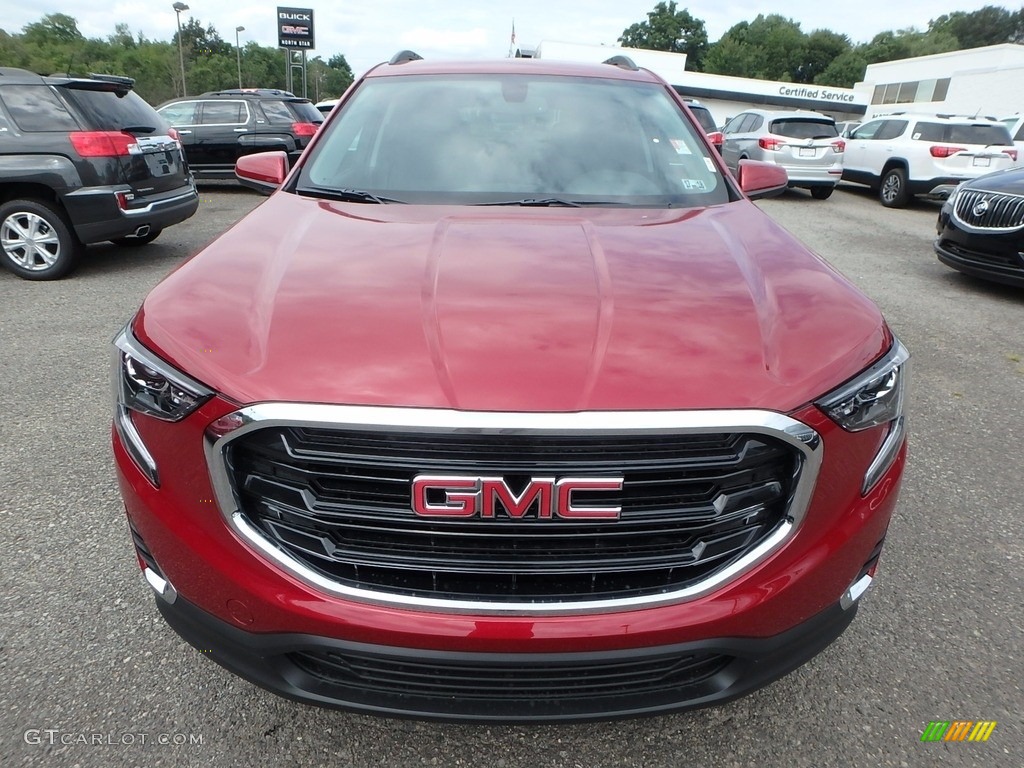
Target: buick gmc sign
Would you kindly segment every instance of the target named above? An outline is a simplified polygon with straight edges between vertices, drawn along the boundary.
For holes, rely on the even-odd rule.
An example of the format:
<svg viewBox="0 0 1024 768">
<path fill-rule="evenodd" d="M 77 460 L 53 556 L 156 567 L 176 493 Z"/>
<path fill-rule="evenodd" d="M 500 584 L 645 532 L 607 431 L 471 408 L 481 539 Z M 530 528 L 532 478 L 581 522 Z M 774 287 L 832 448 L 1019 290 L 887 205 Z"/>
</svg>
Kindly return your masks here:
<svg viewBox="0 0 1024 768">
<path fill-rule="evenodd" d="M 304 8 L 293 8 L 277 7 L 278 46 L 282 48 L 315 49 L 315 44 L 313 18 L 313 10 Z"/>
</svg>

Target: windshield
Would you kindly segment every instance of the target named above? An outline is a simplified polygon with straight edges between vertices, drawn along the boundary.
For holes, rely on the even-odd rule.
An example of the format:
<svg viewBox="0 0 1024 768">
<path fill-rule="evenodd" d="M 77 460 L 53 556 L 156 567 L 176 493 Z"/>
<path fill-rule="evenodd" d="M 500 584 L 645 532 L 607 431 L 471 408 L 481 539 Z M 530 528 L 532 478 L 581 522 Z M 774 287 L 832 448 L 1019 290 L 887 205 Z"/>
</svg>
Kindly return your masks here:
<svg viewBox="0 0 1024 768">
<path fill-rule="evenodd" d="M 730 191 L 693 125 L 662 86 L 608 79 L 505 74 L 463 76 L 420 75 L 367 80 L 331 123 L 299 175 L 296 192 L 330 197 L 332 191 L 344 191 L 346 199 L 372 192 L 373 198 L 424 204 L 550 204 L 631 205 L 649 207 L 703 206 L 730 200 Z"/>
</svg>

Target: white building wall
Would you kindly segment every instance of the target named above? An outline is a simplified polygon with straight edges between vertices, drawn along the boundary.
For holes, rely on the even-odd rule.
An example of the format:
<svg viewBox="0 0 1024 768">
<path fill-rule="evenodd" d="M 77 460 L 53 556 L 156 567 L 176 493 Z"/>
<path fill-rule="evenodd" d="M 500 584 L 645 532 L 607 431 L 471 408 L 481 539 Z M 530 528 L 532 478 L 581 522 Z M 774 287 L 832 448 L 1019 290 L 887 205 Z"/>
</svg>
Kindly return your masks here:
<svg viewBox="0 0 1024 768">
<path fill-rule="evenodd" d="M 866 70 L 864 80 L 856 85 L 854 90 L 869 103 L 867 116 L 900 111 L 932 112 L 1000 117 L 1024 112 L 1024 45 L 1004 44 L 869 65 Z M 879 104 L 879 87 L 897 88 L 904 85 L 904 93 L 913 92 L 911 100 L 904 98 L 892 102 L 887 98 Z M 948 85 L 942 99 L 934 99 L 934 85 L 948 78 Z"/>
</svg>

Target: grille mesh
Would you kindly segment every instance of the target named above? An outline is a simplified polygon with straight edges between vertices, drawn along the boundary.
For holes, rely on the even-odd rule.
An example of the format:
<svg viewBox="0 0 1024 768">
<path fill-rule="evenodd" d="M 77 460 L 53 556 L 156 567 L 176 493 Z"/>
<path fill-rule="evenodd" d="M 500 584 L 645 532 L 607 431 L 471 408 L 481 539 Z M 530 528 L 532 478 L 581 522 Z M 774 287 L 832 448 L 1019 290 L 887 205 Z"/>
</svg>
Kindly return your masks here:
<svg viewBox="0 0 1024 768">
<path fill-rule="evenodd" d="M 1024 227 L 1024 196 L 998 193 L 974 189 L 964 189 L 958 193 L 955 204 L 955 214 L 960 221 L 972 228 L 994 230 L 1012 230 Z"/>
<path fill-rule="evenodd" d="M 559 661 L 517 660 L 511 657 L 481 660 L 471 656 L 460 658 L 392 658 L 370 653 L 310 650 L 288 654 L 291 662 L 322 683 L 343 688 L 346 696 L 395 696 L 456 701 L 476 706 L 492 703 L 530 701 L 533 706 L 558 706 L 564 703 L 575 705 L 608 697 L 621 698 L 698 696 L 702 685 L 731 662 L 733 657 L 710 653 L 675 653 L 612 659 Z"/>
<path fill-rule="evenodd" d="M 344 586 L 406 596 L 525 603 L 633 597 L 683 589 L 710 577 L 756 547 L 785 520 L 799 466 L 796 449 L 781 441 L 759 434 L 596 435 L 572 436 L 414 433 L 274 426 L 255 430 L 228 444 L 226 460 L 242 514 L 265 538 L 323 577 Z M 530 512 L 523 519 L 420 518 L 411 510 L 411 481 L 418 474 L 500 475 L 516 494 L 534 477 L 624 477 L 622 492 L 592 498 L 601 506 L 622 505 L 621 519 L 610 521 L 540 519 Z M 588 503 L 587 492 L 580 492 L 578 502 Z"/>
</svg>

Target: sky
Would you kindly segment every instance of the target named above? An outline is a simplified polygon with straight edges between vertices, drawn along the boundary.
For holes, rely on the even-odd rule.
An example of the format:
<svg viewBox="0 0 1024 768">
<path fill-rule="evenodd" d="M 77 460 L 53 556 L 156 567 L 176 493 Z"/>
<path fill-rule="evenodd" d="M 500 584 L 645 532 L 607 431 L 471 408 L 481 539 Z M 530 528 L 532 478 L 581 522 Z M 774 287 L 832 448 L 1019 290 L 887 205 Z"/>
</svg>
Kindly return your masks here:
<svg viewBox="0 0 1024 768">
<path fill-rule="evenodd" d="M 356 75 L 404 48 L 411 48 L 427 58 L 501 58 L 508 54 L 513 20 L 518 45 L 530 49 L 543 40 L 613 45 L 626 27 L 645 20 L 658 0 L 487 0 L 480 2 L 425 0 L 363 0 L 359 2 L 324 2 L 320 0 L 296 0 L 286 7 L 313 8 L 317 49 L 309 55 L 327 58 L 342 52 Z M 747 2 L 719 0 L 690 4 L 677 0 L 677 7 L 704 21 L 712 43 L 736 23 L 753 20 L 758 13 L 778 13 L 799 22 L 805 34 L 823 28 L 846 35 L 855 43 L 866 42 L 881 31 L 911 28 L 926 29 L 929 20 L 950 11 L 972 11 L 994 4 L 1014 10 L 1019 6 L 994 0 L 860 0 L 837 2 L 802 0 Z M 170 40 L 177 29 L 173 1 L 75 0 L 24 2 L 0 0 L 0 28 L 12 33 L 52 12 L 73 16 L 85 37 L 107 38 L 118 22 L 126 23 L 136 36 L 140 31 L 149 39 Z M 233 44 L 236 26 L 246 27 L 239 35 L 242 46 L 251 40 L 265 46 L 276 46 L 276 2 L 253 0 L 238 3 L 221 0 L 190 0 L 181 22 L 193 15 L 204 27 L 212 23 L 222 38 Z"/>
</svg>

